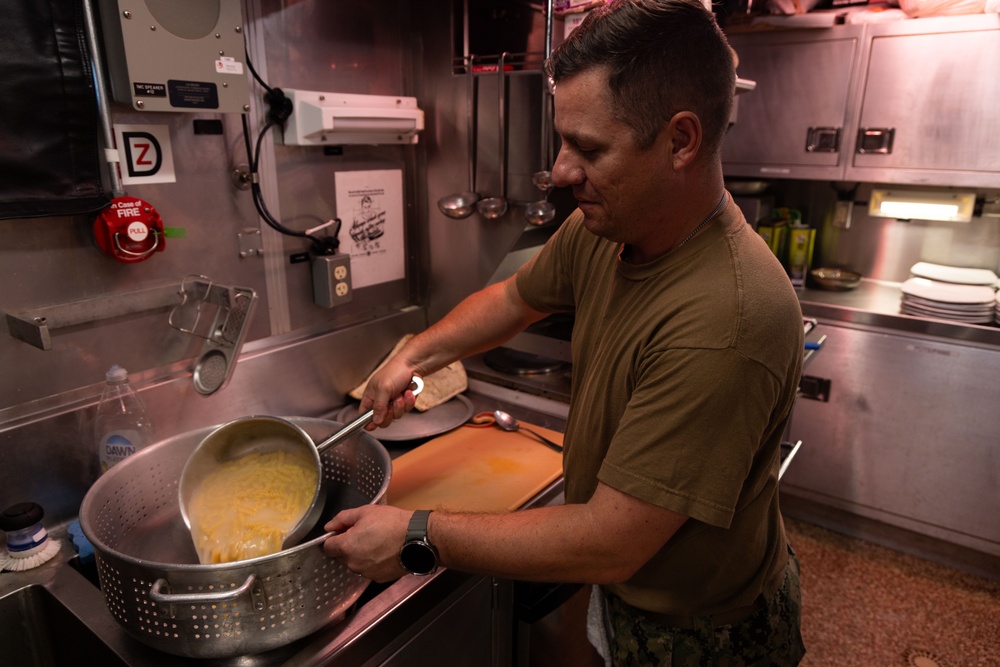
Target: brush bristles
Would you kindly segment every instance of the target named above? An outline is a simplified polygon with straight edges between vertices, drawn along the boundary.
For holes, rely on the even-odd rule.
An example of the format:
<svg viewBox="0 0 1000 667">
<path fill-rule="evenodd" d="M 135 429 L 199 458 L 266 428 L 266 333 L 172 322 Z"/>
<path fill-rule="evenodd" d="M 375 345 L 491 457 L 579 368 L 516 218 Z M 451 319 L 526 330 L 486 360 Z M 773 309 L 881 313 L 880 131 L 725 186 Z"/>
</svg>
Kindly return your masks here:
<svg viewBox="0 0 1000 667">
<path fill-rule="evenodd" d="M 7 571 L 24 571 L 38 567 L 50 560 L 59 552 L 61 545 L 60 540 L 48 539 L 43 544 L 27 552 L 15 555 L 6 551 L 0 552 L 0 569 Z"/>
</svg>

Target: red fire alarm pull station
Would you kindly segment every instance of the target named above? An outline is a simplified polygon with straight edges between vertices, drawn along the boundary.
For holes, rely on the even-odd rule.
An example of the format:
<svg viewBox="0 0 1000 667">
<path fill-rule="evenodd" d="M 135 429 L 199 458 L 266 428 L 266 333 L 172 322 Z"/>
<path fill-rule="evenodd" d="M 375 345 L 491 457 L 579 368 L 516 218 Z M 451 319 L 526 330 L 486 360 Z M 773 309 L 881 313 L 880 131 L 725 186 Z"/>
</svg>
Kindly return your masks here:
<svg viewBox="0 0 1000 667">
<path fill-rule="evenodd" d="M 159 214 L 153 206 L 141 199 L 129 196 L 113 198 L 111 204 L 102 211 L 94 223 L 94 233 L 97 244 L 104 253 L 123 263 L 134 263 L 146 260 L 156 252 L 161 252 L 165 249 L 164 228 Z"/>
</svg>

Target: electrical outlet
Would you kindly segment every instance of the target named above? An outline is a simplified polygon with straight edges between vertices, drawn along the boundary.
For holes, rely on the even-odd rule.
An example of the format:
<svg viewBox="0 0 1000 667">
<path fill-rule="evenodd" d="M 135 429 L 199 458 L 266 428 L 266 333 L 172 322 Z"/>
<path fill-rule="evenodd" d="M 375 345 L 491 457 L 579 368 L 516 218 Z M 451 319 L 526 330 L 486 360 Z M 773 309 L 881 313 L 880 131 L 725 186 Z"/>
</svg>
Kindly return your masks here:
<svg viewBox="0 0 1000 667">
<path fill-rule="evenodd" d="M 353 300 L 353 289 L 351 279 L 350 256 L 344 253 L 332 255 L 318 255 L 312 257 L 312 271 L 314 294 L 314 300 L 317 305 L 328 308 L 340 306 Z"/>
</svg>

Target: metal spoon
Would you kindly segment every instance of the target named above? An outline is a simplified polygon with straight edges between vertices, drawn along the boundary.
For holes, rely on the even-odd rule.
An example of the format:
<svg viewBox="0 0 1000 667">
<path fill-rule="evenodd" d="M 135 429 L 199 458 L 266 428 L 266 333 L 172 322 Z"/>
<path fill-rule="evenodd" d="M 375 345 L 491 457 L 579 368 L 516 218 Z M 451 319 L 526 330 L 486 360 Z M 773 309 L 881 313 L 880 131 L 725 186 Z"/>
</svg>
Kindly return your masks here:
<svg viewBox="0 0 1000 667">
<path fill-rule="evenodd" d="M 534 173 L 531 178 L 533 184 L 538 189 L 546 193 L 554 187 L 552 179 L 551 170 L 544 169 Z"/>
<path fill-rule="evenodd" d="M 552 203 L 546 200 L 539 200 L 541 201 L 532 202 L 526 205 L 524 213 L 526 219 L 528 223 L 534 226 L 540 226 L 548 223 L 555 217 L 556 209 Z"/>
<path fill-rule="evenodd" d="M 529 428 L 521 427 L 519 423 L 513 416 L 506 412 L 498 409 L 494 411 L 494 418 L 498 427 L 505 431 L 514 432 L 519 430 L 523 430 L 531 434 L 551 448 L 561 453 L 562 451 L 562 446 Z"/>
<path fill-rule="evenodd" d="M 477 95 L 475 79 L 473 68 L 474 54 L 467 57 L 467 146 L 469 190 L 445 196 L 438 201 L 439 210 L 448 217 L 455 219 L 461 219 L 470 216 L 476 209 L 476 203 L 481 199 L 480 194 L 476 190 L 476 161 L 477 101 Z"/>
<path fill-rule="evenodd" d="M 551 152 L 553 140 L 552 133 L 552 97 L 548 86 L 543 86 L 542 95 L 541 142 L 541 169 L 533 174 L 531 178 L 533 184 L 545 194 L 544 200 L 530 203 L 526 206 L 524 213 L 528 223 L 535 226 L 545 225 L 555 217 L 556 207 L 548 201 L 549 192 L 554 188 L 551 169 L 552 159 Z M 547 0 L 546 14 L 545 59 L 548 60 L 552 51 L 552 39 L 554 0 Z"/>
<path fill-rule="evenodd" d="M 441 198 L 438 202 L 439 210 L 449 218 L 458 219 L 469 217 L 476 209 L 476 204 L 479 200 L 479 195 L 471 191 L 464 191 L 466 192 L 457 193 Z"/>
<path fill-rule="evenodd" d="M 477 203 L 477 210 L 488 220 L 498 219 L 506 213 L 508 207 L 506 187 L 507 167 L 506 155 L 507 151 L 506 124 L 506 91 L 505 60 L 509 54 L 505 52 L 500 55 L 498 62 L 499 82 L 499 107 L 498 111 L 499 123 L 498 131 L 499 139 L 499 147 L 500 195 L 483 199 Z"/>
</svg>

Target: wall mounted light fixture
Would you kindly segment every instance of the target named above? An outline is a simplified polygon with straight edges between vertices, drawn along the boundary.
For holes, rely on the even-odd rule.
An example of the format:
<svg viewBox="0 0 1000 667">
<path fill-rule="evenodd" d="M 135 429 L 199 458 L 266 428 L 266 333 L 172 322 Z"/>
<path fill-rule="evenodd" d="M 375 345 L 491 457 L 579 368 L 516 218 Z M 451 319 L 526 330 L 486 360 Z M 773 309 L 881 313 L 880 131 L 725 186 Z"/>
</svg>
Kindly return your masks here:
<svg viewBox="0 0 1000 667">
<path fill-rule="evenodd" d="M 424 129 L 424 112 L 418 108 L 414 97 L 327 93 L 284 89 L 284 93 L 292 103 L 292 112 L 284 132 L 285 145 L 398 144 L 415 144 L 418 140 L 418 133 Z"/>
<path fill-rule="evenodd" d="M 921 190 L 892 190 L 875 188 L 872 192 L 869 202 L 869 216 L 884 217 L 906 220 L 916 219 L 920 220 L 958 222 L 970 222 L 975 209 L 976 196 L 974 192 L 929 191 Z"/>
</svg>

